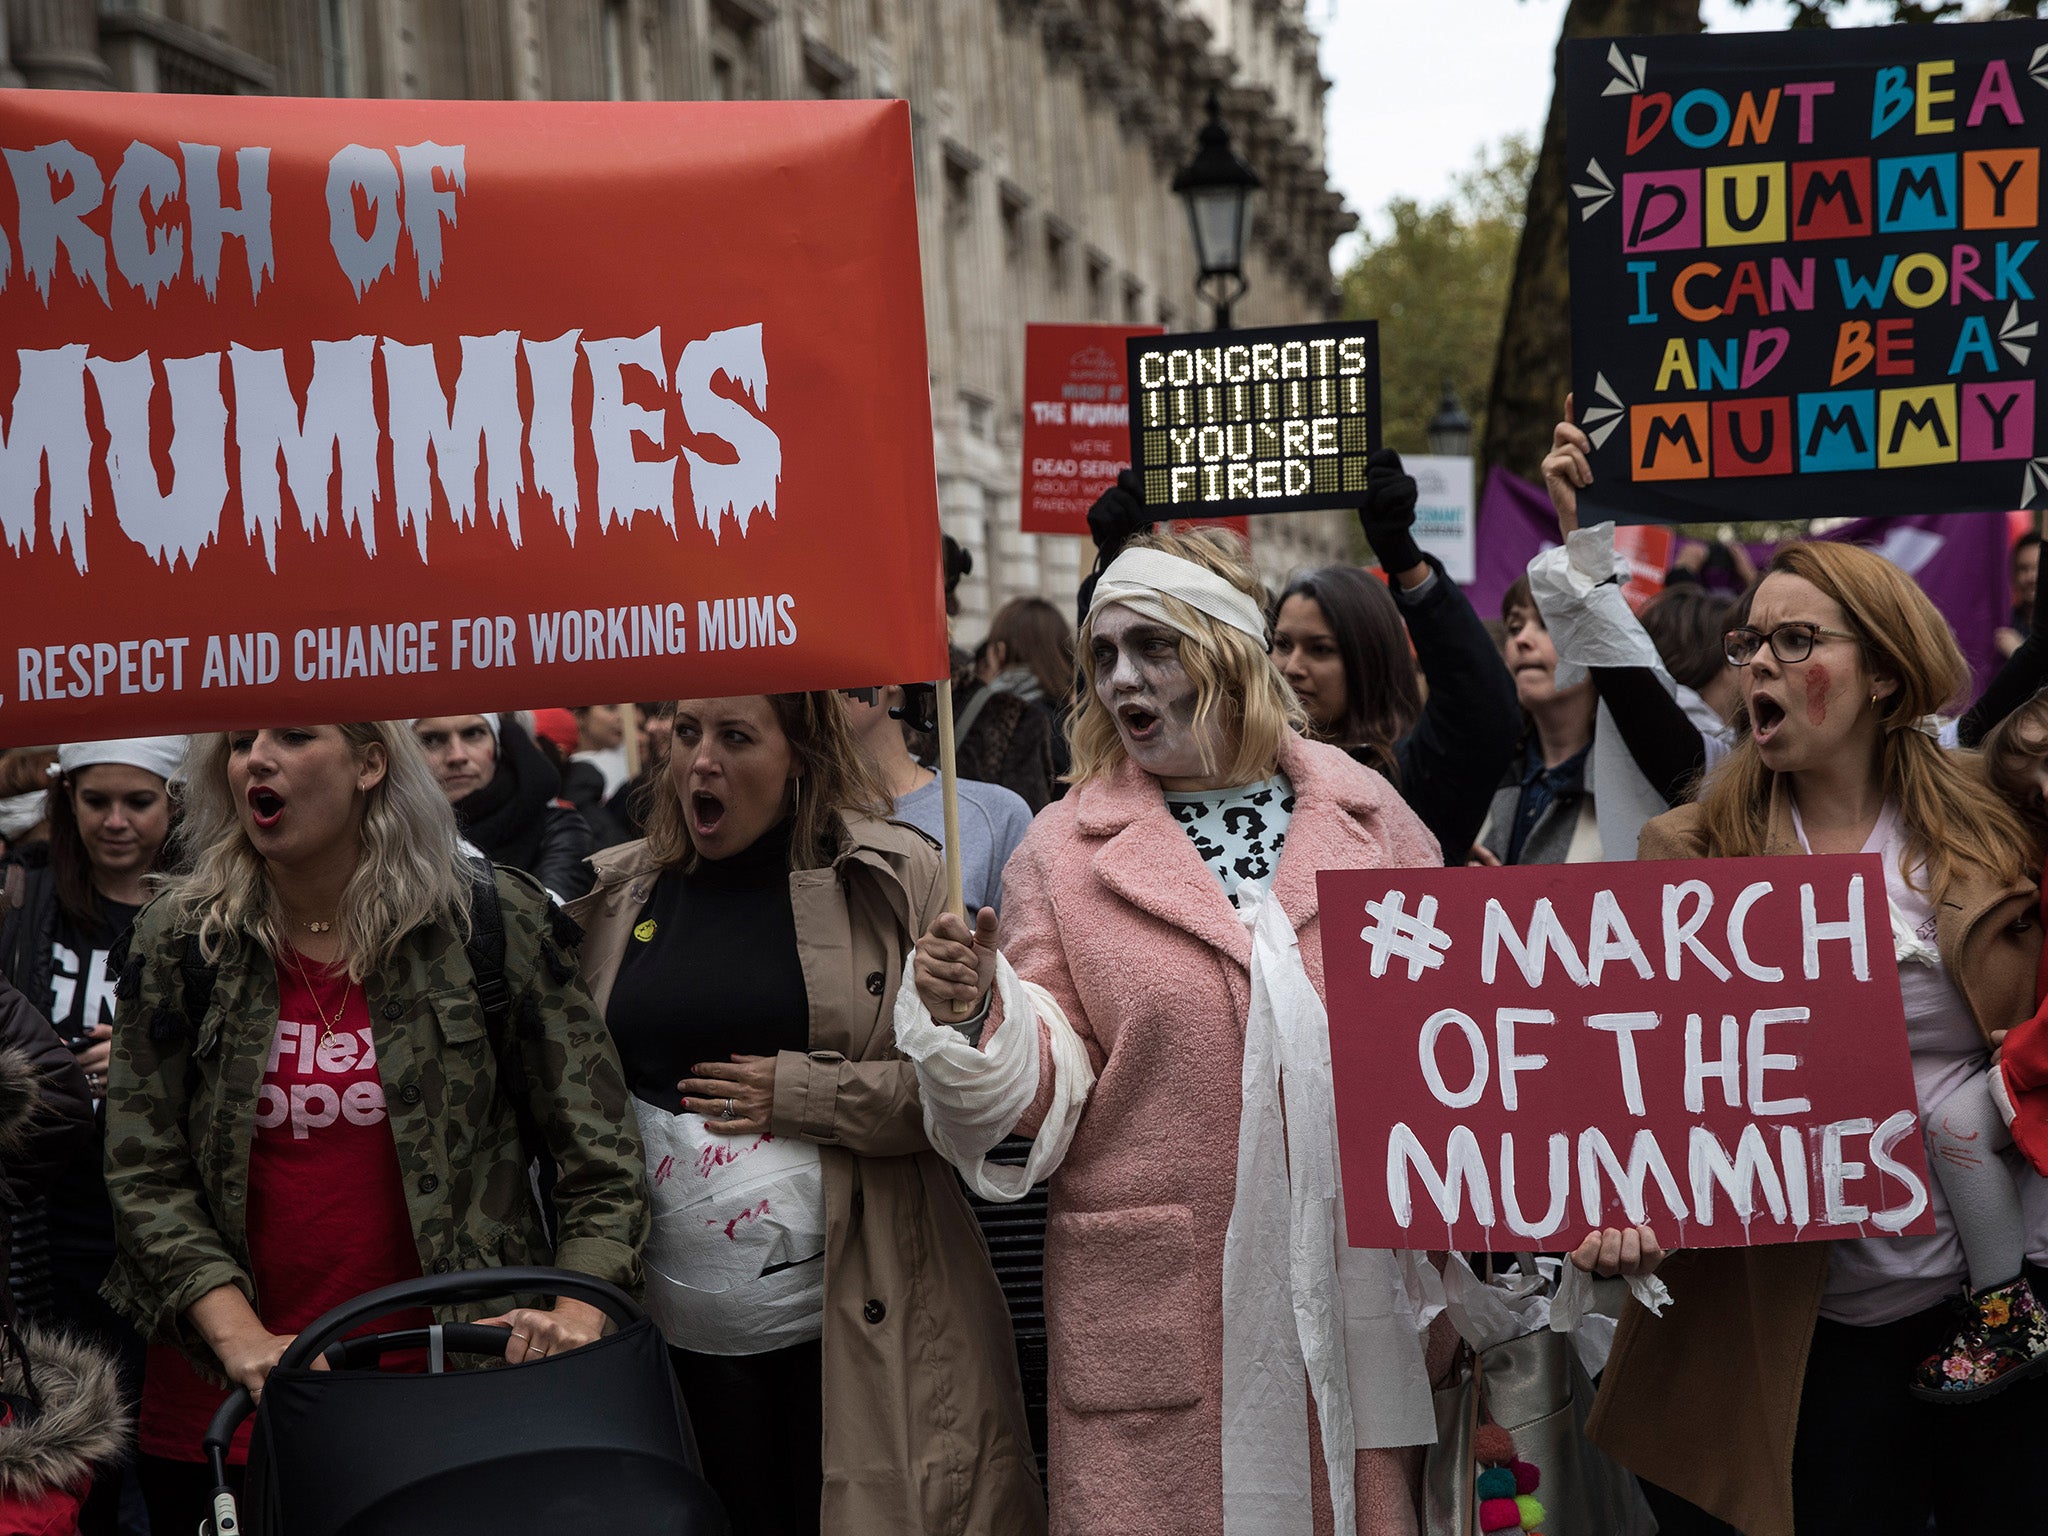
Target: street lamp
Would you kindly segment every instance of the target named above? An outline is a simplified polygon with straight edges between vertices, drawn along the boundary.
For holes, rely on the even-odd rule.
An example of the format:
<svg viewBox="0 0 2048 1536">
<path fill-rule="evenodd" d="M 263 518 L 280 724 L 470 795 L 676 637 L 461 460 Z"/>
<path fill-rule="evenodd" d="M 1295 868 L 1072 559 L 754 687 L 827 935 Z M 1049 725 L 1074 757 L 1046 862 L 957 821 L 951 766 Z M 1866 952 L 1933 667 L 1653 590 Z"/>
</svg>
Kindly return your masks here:
<svg viewBox="0 0 2048 1536">
<path fill-rule="evenodd" d="M 1216 330 L 1231 328 L 1231 305 L 1247 288 L 1243 267 L 1251 197 L 1262 185 L 1260 177 L 1233 151 L 1216 90 L 1208 91 L 1205 123 L 1200 131 L 1195 157 L 1175 175 L 1171 190 L 1185 200 L 1198 261 L 1197 292 L 1210 299 L 1214 309 Z"/>
<path fill-rule="evenodd" d="M 1469 457 L 1473 438 L 1473 422 L 1461 407 L 1450 379 L 1445 379 L 1439 409 L 1425 429 L 1428 448 L 1432 455 L 1456 457 Z"/>
</svg>

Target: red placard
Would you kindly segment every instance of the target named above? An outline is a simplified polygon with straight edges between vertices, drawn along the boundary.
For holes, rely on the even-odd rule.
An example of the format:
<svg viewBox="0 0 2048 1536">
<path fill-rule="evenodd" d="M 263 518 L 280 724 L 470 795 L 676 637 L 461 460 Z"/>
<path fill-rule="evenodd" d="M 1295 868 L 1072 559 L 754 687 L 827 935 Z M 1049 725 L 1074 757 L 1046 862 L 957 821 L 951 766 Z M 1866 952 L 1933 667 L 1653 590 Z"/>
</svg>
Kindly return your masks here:
<svg viewBox="0 0 2048 1536">
<path fill-rule="evenodd" d="M 1615 530 L 1616 551 L 1629 562 L 1630 574 L 1622 589 L 1624 598 L 1638 614 L 1664 589 L 1676 538 L 1676 530 L 1668 526 L 1648 525 L 1622 525 Z"/>
<path fill-rule="evenodd" d="M 1592 1228 L 1648 1221 L 1667 1246 L 1731 1246 L 1934 1231 L 1882 866 L 1876 855 L 1323 873 L 1319 892 L 1348 1238 L 1355 1247 L 1508 1251 L 1570 1249 Z"/>
<path fill-rule="evenodd" d="M 1124 342 L 1128 337 L 1162 335 L 1161 326 L 1032 323 L 1026 327 L 1020 528 L 1025 532 L 1087 535 L 1087 510 L 1122 470 L 1131 466 L 1129 403 Z"/>
<path fill-rule="evenodd" d="M 295 719 L 342 720 L 582 702 L 864 685 L 944 675 L 946 651 L 909 117 L 903 102 L 672 104 L 332 101 L 19 91 L 0 93 L 0 429 L 0 744 Z"/>
</svg>

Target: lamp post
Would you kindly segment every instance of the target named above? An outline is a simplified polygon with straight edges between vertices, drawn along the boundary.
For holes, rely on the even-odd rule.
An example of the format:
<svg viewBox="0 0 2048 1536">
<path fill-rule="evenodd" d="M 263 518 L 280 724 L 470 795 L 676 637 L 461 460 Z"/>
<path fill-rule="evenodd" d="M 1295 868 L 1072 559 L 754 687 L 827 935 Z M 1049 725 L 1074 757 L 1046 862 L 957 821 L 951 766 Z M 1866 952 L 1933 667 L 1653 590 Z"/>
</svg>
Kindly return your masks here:
<svg viewBox="0 0 2048 1536">
<path fill-rule="evenodd" d="M 1235 152 L 1221 114 L 1218 94 L 1212 87 L 1206 101 L 1206 120 L 1199 134 L 1195 156 L 1174 178 L 1171 188 L 1186 204 L 1198 262 L 1197 292 L 1212 302 L 1216 330 L 1231 329 L 1231 306 L 1246 290 L 1243 265 L 1252 194 L 1262 187 L 1261 179 Z"/>
<path fill-rule="evenodd" d="M 1425 430 L 1429 452 L 1434 455 L 1454 457 L 1469 457 L 1475 425 L 1460 405 L 1450 379 L 1445 379 L 1438 413 L 1429 422 Z"/>
</svg>

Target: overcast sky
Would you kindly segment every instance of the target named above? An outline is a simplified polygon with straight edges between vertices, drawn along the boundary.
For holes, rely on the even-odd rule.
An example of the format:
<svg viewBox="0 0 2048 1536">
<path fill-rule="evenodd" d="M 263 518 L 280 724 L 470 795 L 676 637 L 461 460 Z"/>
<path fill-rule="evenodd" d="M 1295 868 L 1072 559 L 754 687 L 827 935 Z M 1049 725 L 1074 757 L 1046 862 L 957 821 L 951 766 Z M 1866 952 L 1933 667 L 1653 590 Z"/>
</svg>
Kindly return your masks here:
<svg viewBox="0 0 2048 1536">
<path fill-rule="evenodd" d="M 1326 102 L 1329 169 L 1333 182 L 1369 228 L 1382 229 L 1381 212 L 1390 197 L 1409 196 L 1427 202 L 1444 196 L 1456 174 L 1474 163 L 1480 149 L 1517 130 L 1539 140 L 1551 96 L 1553 57 L 1566 0 L 1308 0 L 1309 19 L 1323 32 L 1322 68 L 1333 83 Z M 1705 0 L 1704 10 L 1712 30 L 1774 29 L 1784 26 L 1790 6 L 1766 0 L 1741 8 L 1729 0 Z M 1356 236 L 1340 244 L 1334 258 L 1339 271 L 1349 262 Z M 1871 0 L 1858 0 L 1856 11 L 1875 13 Z"/>
</svg>

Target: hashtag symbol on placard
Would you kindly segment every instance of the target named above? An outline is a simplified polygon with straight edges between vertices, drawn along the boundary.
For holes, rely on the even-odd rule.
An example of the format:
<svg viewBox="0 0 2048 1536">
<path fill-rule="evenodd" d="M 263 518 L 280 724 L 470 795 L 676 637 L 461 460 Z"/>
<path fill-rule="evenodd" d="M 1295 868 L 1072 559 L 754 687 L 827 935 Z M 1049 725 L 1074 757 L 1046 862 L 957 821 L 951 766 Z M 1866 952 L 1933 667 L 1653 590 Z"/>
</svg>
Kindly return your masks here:
<svg viewBox="0 0 2048 1536">
<path fill-rule="evenodd" d="M 1412 916 L 1405 911 L 1405 892 L 1394 891 L 1379 899 L 1365 902 L 1365 912 L 1376 920 L 1376 925 L 1361 931 L 1360 938 L 1371 947 L 1370 971 L 1376 979 L 1385 975 L 1390 958 L 1407 961 L 1408 980 L 1420 980 L 1424 969 L 1441 968 L 1452 937 L 1434 926 L 1439 903 L 1434 896 L 1421 896 Z"/>
</svg>

